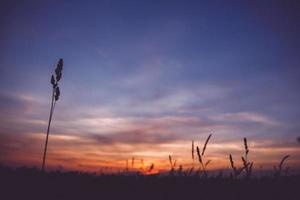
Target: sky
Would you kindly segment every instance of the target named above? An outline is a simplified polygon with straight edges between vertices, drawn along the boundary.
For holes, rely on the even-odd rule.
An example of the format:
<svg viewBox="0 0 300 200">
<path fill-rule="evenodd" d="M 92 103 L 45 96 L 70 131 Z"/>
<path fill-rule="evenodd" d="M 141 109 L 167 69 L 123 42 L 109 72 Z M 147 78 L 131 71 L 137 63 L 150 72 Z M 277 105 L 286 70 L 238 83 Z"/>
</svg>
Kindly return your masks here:
<svg viewBox="0 0 300 200">
<path fill-rule="evenodd" d="M 254 169 L 268 169 L 278 164 L 281 158 L 287 154 L 291 155 L 286 164 L 295 169 L 300 169 L 300 145 L 296 138 L 300 136 L 300 4 L 296 1 L 268 1 L 264 0 L 238 1 L 151 1 L 117 1 L 112 0 L 98 1 L 0 1 L 0 74 L 0 164 L 14 166 L 41 166 L 52 91 L 50 79 L 59 58 L 64 58 L 63 76 L 59 84 L 61 95 L 56 105 L 51 126 L 46 165 L 48 169 L 67 169 L 87 171 L 116 171 L 124 169 L 127 160 L 136 159 L 132 170 L 145 170 L 153 163 L 158 171 L 170 168 L 168 159 L 169 155 L 185 168 L 192 167 L 191 144 L 192 139 L 201 149 L 208 135 L 213 133 L 206 152 L 206 160 L 211 160 L 208 169 L 227 169 L 231 166 L 227 155 L 232 154 L 237 164 L 241 164 L 240 158 L 244 153 L 243 138 L 247 137 L 250 150 L 249 157 L 254 163 Z"/>
</svg>

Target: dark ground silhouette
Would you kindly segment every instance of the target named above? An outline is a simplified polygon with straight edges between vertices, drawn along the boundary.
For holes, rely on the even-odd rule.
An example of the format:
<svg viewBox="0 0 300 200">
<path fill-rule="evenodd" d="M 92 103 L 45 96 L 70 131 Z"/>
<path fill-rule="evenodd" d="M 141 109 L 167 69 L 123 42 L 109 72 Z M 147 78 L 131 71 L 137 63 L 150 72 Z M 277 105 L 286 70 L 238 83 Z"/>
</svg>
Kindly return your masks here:
<svg viewBox="0 0 300 200">
<path fill-rule="evenodd" d="M 266 177 L 247 179 L 241 179 L 235 180 L 228 177 L 219 178 L 213 177 L 205 179 L 201 179 L 197 176 L 171 176 L 151 175 L 147 176 L 141 175 L 132 175 L 120 174 L 95 176 L 95 174 L 91 174 L 76 172 L 41 172 L 35 169 L 21 168 L 15 169 L 0 167 L 0 184 L 1 192 L 0 199 L 50 199 L 54 200 L 59 199 L 102 199 L 106 200 L 113 199 L 137 199 L 141 200 L 168 199 L 172 200 L 183 199 L 228 199 L 232 200 L 237 199 L 241 200 L 266 199 L 275 200 L 279 199 L 284 200 L 300 200 L 300 175 L 295 175 L 277 178 L 271 177 Z"/>
</svg>

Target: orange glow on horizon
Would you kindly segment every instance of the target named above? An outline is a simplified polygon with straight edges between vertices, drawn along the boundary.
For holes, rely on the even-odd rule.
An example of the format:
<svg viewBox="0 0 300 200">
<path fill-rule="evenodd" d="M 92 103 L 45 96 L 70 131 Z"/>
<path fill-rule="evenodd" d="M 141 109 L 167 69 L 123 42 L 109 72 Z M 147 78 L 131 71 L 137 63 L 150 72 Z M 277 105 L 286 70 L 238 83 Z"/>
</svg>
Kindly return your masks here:
<svg viewBox="0 0 300 200">
<path fill-rule="evenodd" d="M 124 171 L 126 168 L 126 159 L 129 162 L 128 167 L 131 172 L 138 172 L 146 174 L 153 174 L 170 170 L 170 166 L 168 156 L 171 155 L 173 160 L 177 160 L 176 169 L 181 165 L 184 171 L 194 166 L 195 170 L 200 167 L 196 153 L 194 165 L 191 154 L 191 141 L 177 141 L 172 143 L 152 144 L 126 144 L 120 143 L 99 145 L 90 140 L 79 135 L 72 136 L 68 135 L 50 135 L 49 149 L 46 163 L 48 169 L 59 169 L 85 171 L 100 173 L 111 173 Z M 296 147 L 279 147 L 275 149 L 262 144 L 269 144 L 269 141 L 261 142 L 250 141 L 249 144 L 250 151 L 248 159 L 254 162 L 254 169 L 270 169 L 279 163 L 281 158 L 287 154 L 291 155 L 287 162 L 288 166 L 299 168 L 299 161 L 295 155 L 299 155 L 300 149 Z M 19 151 L 13 152 L 6 156 L 2 156 L 1 162 L 19 166 L 23 165 L 41 167 L 42 150 L 45 134 L 43 133 L 31 133 L 22 138 L 17 138 L 14 145 L 29 140 L 31 145 Z M 237 166 L 242 166 L 241 157 L 244 153 L 243 145 L 242 141 L 238 141 L 223 143 L 216 143 L 213 141 L 208 144 L 204 159 L 212 162 L 208 165 L 207 170 L 230 169 L 230 163 L 227 155 L 232 154 Z M 131 166 L 131 158 L 135 157 L 134 166 Z M 155 168 L 150 171 L 148 170 L 153 163 Z M 195 145 L 202 145 L 201 142 L 196 142 Z"/>
</svg>

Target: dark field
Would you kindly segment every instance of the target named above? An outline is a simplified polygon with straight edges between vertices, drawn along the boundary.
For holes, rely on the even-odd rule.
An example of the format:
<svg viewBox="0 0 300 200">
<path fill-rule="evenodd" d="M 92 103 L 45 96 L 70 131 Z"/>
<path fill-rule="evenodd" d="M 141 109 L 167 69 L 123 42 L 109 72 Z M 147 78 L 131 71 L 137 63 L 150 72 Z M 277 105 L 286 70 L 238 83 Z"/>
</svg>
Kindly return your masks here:
<svg viewBox="0 0 300 200">
<path fill-rule="evenodd" d="M 97 175 L 75 172 L 54 172 L 42 173 L 37 170 L 24 168 L 12 169 L 1 166 L 0 175 L 0 182 L 1 194 L 0 199 L 6 200 L 13 199 L 106 199 L 138 199 L 142 200 L 149 199 L 168 199 L 172 200 L 177 199 L 236 199 L 240 200 L 265 199 L 275 200 L 279 199 L 284 200 L 300 200 L 300 175 L 295 175 L 276 178 L 272 177 L 267 177 L 244 179 L 233 179 L 229 177 L 210 177 L 205 179 L 194 175 L 190 176 L 176 175 L 172 176 L 152 175 L 128 175 L 124 174 L 106 175 Z"/>
</svg>

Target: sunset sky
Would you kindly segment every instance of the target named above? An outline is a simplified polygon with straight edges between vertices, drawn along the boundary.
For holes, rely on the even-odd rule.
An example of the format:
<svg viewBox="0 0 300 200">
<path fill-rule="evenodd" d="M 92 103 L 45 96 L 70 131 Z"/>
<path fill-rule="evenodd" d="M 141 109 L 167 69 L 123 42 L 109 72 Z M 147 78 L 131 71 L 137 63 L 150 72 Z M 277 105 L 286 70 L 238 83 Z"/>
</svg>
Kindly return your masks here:
<svg viewBox="0 0 300 200">
<path fill-rule="evenodd" d="M 213 134 L 207 149 L 207 158 L 212 160 L 209 169 L 229 168 L 228 154 L 232 153 L 239 166 L 243 150 L 243 138 L 248 137 L 250 152 L 249 159 L 254 161 L 254 169 L 267 169 L 278 163 L 284 155 L 290 154 L 287 164 L 295 169 L 300 168 L 300 144 L 296 141 L 300 134 L 300 7 L 299 1 L 268 1 L 262 0 L 240 1 L 138 1 L 116 1 L 112 0 L 100 1 L 6 1 L 0 2 L 0 74 L 0 164 L 12 166 L 41 166 L 51 99 L 50 77 L 59 58 L 64 58 L 63 78 L 60 82 L 61 96 L 56 106 L 50 134 L 47 158 L 47 168 L 58 168 L 95 171 L 102 170 L 120 170 L 125 168 L 126 159 L 135 158 L 135 169 L 142 169 L 141 158 L 146 169 L 152 162 L 159 171 L 169 168 L 168 154 L 185 167 L 192 166 L 191 140 L 201 147 L 209 133 Z"/>
</svg>

